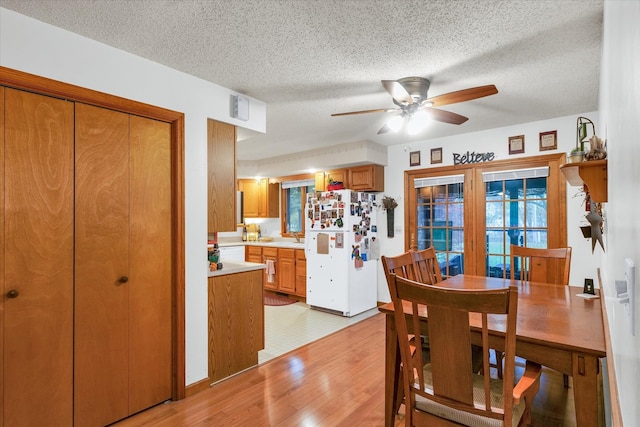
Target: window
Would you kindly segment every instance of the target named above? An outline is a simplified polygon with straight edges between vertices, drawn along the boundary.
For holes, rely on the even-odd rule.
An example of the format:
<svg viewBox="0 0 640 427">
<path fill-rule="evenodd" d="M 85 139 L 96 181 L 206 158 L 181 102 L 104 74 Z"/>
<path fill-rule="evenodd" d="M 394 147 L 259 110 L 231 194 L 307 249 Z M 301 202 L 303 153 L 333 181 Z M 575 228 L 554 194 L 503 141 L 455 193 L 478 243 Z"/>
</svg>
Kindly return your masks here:
<svg viewBox="0 0 640 427">
<path fill-rule="evenodd" d="M 486 276 L 510 278 L 510 270 L 509 261 L 511 244 L 535 248 L 548 248 L 547 178 L 549 171 L 548 167 L 534 169 L 525 169 L 504 172 L 483 174 L 483 179 L 485 183 L 486 253 Z"/>
<path fill-rule="evenodd" d="M 434 246 L 443 276 L 447 277 L 459 274 L 464 271 L 464 175 L 456 175 L 427 179 L 416 179 L 413 184 L 416 188 L 417 240 L 417 249 L 425 249 Z"/>
<path fill-rule="evenodd" d="M 305 212 L 304 205 L 306 198 L 306 194 L 315 191 L 315 179 L 306 180 L 288 181 L 282 182 L 282 213 L 282 229 L 281 231 L 283 236 L 290 236 L 294 233 L 304 236 L 305 227 Z"/>
<path fill-rule="evenodd" d="M 564 163 L 564 155 L 553 154 L 531 157 L 453 166 L 448 166 L 405 171 L 405 210 L 408 214 L 405 235 L 406 248 L 423 249 L 431 246 L 435 248 L 443 275 L 447 277 L 462 273 L 507 277 L 510 243 L 531 247 L 562 247 L 567 245 L 566 214 L 566 182 L 558 167 Z"/>
</svg>

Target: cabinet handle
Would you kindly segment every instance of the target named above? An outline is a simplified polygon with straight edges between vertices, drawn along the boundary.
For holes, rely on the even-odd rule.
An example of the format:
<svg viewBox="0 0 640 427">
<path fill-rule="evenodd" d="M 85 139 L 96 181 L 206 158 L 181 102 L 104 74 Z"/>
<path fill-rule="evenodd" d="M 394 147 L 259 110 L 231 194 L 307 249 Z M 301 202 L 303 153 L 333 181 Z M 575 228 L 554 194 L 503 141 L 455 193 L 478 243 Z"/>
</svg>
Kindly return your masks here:
<svg viewBox="0 0 640 427">
<path fill-rule="evenodd" d="M 121 278 L 120 276 L 119 282 L 125 284 L 123 283 L 127 283 L 129 279 L 128 278 L 127 276 L 122 276 Z"/>
<path fill-rule="evenodd" d="M 7 296 L 9 298 L 17 298 L 19 296 L 19 292 L 17 290 L 13 289 L 13 290 L 8 291 Z"/>
</svg>

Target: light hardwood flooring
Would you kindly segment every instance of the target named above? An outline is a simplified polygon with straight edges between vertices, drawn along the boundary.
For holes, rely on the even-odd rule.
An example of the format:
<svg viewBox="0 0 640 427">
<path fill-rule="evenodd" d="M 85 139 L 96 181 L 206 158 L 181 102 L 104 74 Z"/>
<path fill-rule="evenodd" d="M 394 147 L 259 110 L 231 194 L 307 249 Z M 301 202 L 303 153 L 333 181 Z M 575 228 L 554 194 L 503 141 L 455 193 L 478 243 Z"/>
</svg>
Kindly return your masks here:
<svg viewBox="0 0 640 427">
<path fill-rule="evenodd" d="M 384 315 L 377 314 L 362 321 L 221 382 L 207 390 L 180 401 L 164 403 L 116 424 L 119 427 L 146 426 L 304 426 L 382 426 L 384 413 Z M 562 375 L 544 368 L 541 387 L 533 406 L 533 425 L 549 427 L 560 426 L 575 426 L 573 390 L 563 388 Z M 395 426 L 403 426 L 403 418 L 401 413 L 396 420 Z"/>
</svg>

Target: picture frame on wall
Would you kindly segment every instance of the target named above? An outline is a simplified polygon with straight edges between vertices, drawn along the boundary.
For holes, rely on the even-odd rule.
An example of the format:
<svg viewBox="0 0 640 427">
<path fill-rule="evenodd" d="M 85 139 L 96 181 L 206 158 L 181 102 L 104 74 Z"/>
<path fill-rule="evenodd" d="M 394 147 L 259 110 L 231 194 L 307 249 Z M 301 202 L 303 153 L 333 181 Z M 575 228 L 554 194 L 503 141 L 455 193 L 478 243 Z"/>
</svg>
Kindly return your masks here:
<svg viewBox="0 0 640 427">
<path fill-rule="evenodd" d="M 524 153 L 525 149 L 525 135 L 518 135 L 509 137 L 508 142 L 509 155 L 516 154 Z"/>
<path fill-rule="evenodd" d="M 421 162 L 420 155 L 420 151 L 413 151 L 415 152 L 410 152 L 410 166 L 420 166 Z"/>
<path fill-rule="evenodd" d="M 435 149 L 431 149 L 431 156 L 430 158 L 431 164 L 435 164 L 442 163 L 442 148 L 433 148 Z"/>
<path fill-rule="evenodd" d="M 557 149 L 557 130 L 552 130 L 554 131 L 542 132 L 539 135 L 539 150 L 542 151 L 554 150 Z"/>
</svg>

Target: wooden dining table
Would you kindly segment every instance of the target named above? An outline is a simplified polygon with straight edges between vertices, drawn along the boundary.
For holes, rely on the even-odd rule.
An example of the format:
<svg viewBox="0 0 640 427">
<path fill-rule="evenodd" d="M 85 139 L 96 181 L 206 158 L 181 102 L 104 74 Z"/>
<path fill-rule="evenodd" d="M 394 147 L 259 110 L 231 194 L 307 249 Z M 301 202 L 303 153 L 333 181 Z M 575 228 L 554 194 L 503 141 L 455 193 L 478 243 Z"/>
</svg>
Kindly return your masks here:
<svg viewBox="0 0 640 427">
<path fill-rule="evenodd" d="M 583 427 L 604 425 L 601 361 L 606 355 L 602 313 L 600 298 L 587 299 L 579 296 L 582 292 L 582 287 L 530 282 L 513 281 L 506 279 L 461 274 L 447 279 L 437 285 L 457 289 L 479 289 L 502 288 L 516 282 L 518 288 L 518 306 L 516 346 L 516 355 L 538 363 L 572 377 L 576 419 L 576 425 Z M 400 380 L 400 356 L 392 302 L 379 306 L 380 311 L 386 314 L 385 397 L 385 426 L 393 427 L 398 404 L 397 387 Z M 503 336 L 505 331 L 505 316 L 489 316 L 490 346 L 501 350 L 498 337 Z M 427 325 L 428 315 L 425 310 L 420 312 L 421 334 L 428 335 Z M 480 327 L 480 318 L 470 319 L 473 330 Z M 411 306 L 407 303 L 403 308 L 407 315 L 411 315 Z M 480 343 L 479 332 L 471 339 Z M 496 341 L 492 346 L 492 335 Z"/>
</svg>

